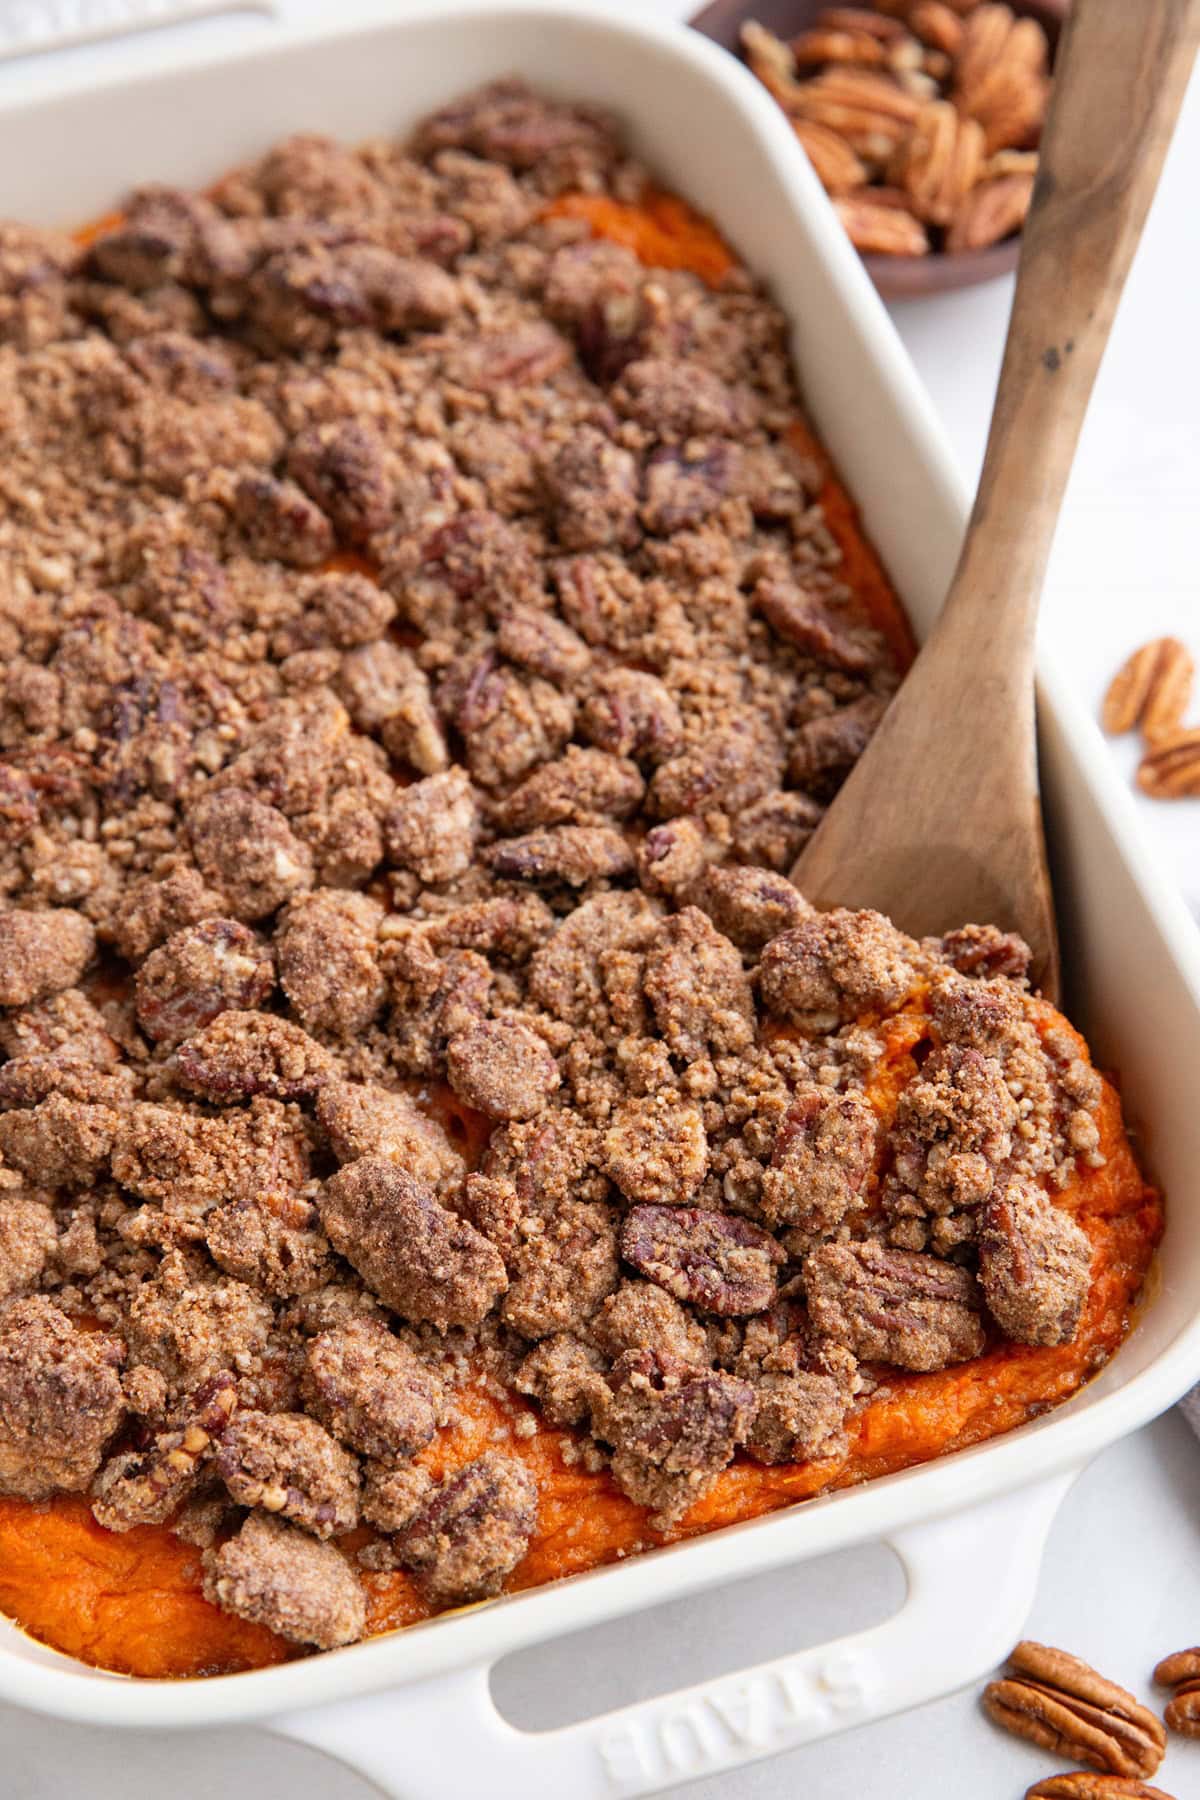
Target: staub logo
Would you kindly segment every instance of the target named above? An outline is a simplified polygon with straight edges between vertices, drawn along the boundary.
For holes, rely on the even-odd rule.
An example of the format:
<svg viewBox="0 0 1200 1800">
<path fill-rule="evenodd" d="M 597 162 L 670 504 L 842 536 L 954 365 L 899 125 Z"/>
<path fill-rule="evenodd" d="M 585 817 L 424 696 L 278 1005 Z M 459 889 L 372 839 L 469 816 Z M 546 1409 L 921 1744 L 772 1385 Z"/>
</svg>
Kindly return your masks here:
<svg viewBox="0 0 1200 1800">
<path fill-rule="evenodd" d="M 853 1722 L 868 1710 L 880 1684 L 873 1662 L 864 1653 L 847 1650 L 802 1656 L 757 1675 L 743 1676 L 695 1690 L 682 1704 L 678 1698 L 641 1710 L 636 1720 L 600 1737 L 598 1751 L 609 1786 L 618 1795 L 718 1771 L 745 1760 L 748 1752 L 768 1753 L 828 1732 L 832 1727 Z"/>
</svg>

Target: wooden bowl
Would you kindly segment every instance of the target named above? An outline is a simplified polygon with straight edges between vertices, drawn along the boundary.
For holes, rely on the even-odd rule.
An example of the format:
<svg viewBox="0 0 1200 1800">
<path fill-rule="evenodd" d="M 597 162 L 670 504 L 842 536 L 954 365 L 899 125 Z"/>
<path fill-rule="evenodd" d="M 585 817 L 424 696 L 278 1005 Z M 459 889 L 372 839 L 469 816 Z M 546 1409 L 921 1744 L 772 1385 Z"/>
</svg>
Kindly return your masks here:
<svg viewBox="0 0 1200 1800">
<path fill-rule="evenodd" d="M 879 292 L 886 298 L 913 298 L 972 286 L 1014 270 L 1019 259 L 1020 239 L 1018 235 L 982 249 L 956 252 L 934 252 L 918 257 L 864 256 L 863 260 Z M 780 37 L 788 40 L 811 25 L 830 0 L 713 0 L 688 21 L 695 29 L 735 55 L 739 54 L 739 36 L 742 23 L 752 18 Z M 1053 57 L 1070 0 L 1007 0 L 1016 13 L 1036 18 L 1045 28 Z"/>
</svg>

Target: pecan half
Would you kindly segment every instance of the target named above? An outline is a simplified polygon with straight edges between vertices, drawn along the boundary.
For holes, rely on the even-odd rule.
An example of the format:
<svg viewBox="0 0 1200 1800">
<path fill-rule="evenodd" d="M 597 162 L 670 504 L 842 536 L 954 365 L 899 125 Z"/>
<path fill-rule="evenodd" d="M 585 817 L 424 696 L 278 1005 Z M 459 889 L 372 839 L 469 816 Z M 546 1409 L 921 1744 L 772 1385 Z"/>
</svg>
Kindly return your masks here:
<svg viewBox="0 0 1200 1800">
<path fill-rule="evenodd" d="M 854 150 L 838 133 L 827 126 L 806 119 L 793 119 L 791 123 L 796 136 L 807 154 L 822 185 L 831 197 L 843 197 L 864 186 L 868 178 L 867 167 Z"/>
<path fill-rule="evenodd" d="M 841 67 L 828 69 L 815 79 L 798 85 L 787 109 L 794 114 L 837 131 L 859 155 L 873 162 L 885 162 L 913 123 L 920 108 L 920 101 L 889 75 L 867 70 Z"/>
<path fill-rule="evenodd" d="M 947 101 L 934 99 L 922 107 L 908 136 L 900 143 L 888 166 L 888 179 L 907 193 L 913 211 L 919 218 L 938 225 L 949 225 L 978 179 L 984 161 L 984 132 L 978 121 L 962 115 Z"/>
<path fill-rule="evenodd" d="M 1037 1782 L 1027 1790 L 1025 1800 L 1174 1800 L 1161 1789 L 1149 1786 L 1137 1779 L 1080 1771 L 1052 1776 Z"/>
<path fill-rule="evenodd" d="M 764 1311 L 775 1297 L 775 1269 L 785 1261 L 785 1252 L 771 1235 L 743 1218 L 704 1210 L 642 1204 L 631 1209 L 621 1232 L 621 1252 L 626 1261 L 681 1301 L 724 1316 L 744 1316 Z"/>
<path fill-rule="evenodd" d="M 924 226 L 913 214 L 901 208 L 879 203 L 870 197 L 876 191 L 869 189 L 834 202 L 835 208 L 852 243 L 863 254 L 918 256 L 928 253 L 930 246 Z"/>
<path fill-rule="evenodd" d="M 1200 1646 L 1172 1654 L 1159 1663 L 1154 1672 L 1154 1680 L 1162 1685 L 1174 1687 L 1176 1691 L 1165 1710 L 1166 1724 L 1174 1731 L 1184 1736 L 1200 1737 Z"/>
<path fill-rule="evenodd" d="M 969 1271 L 927 1255 L 891 1249 L 872 1241 L 844 1244 L 826 1244 L 806 1258 L 803 1275 L 811 1322 L 823 1336 L 848 1348 L 863 1360 L 878 1360 L 916 1371 L 936 1370 L 980 1355 L 986 1341 L 979 1317 L 980 1296 L 977 1283 Z"/>
<path fill-rule="evenodd" d="M 988 1684 L 982 1702 L 991 1719 L 1015 1735 L 1112 1775 L 1146 1779 L 1157 1771 L 1166 1750 L 1166 1733 L 1160 1720 L 1129 1693 L 1103 1677 L 1078 1657 L 1026 1640 L 1017 1646 L 1010 1657 L 1011 1675 Z"/>
<path fill-rule="evenodd" d="M 1200 795 L 1200 729 L 1193 728 L 1168 734 L 1159 738 L 1143 759 L 1137 773 L 1137 783 L 1142 792 L 1153 798 L 1171 798 L 1194 797 Z"/>
<path fill-rule="evenodd" d="M 1143 645 L 1130 656 L 1110 682 L 1102 707 L 1102 721 L 1105 731 L 1118 736 L 1140 726 L 1149 743 L 1180 729 L 1193 692 L 1194 662 L 1185 645 L 1173 637 L 1163 637 Z"/>
<path fill-rule="evenodd" d="M 961 110 L 984 125 L 988 152 L 1025 145 L 1035 140 L 1045 114 L 1048 95 L 1048 42 L 1041 24 L 1030 18 L 1017 18 L 1007 5 L 988 4 L 975 7 L 963 21 L 962 41 L 955 63 L 954 100 Z"/>
<path fill-rule="evenodd" d="M 1032 199 L 1034 179 L 1032 175 L 1010 174 L 979 181 L 966 197 L 950 225 L 946 240 L 946 249 L 951 252 L 984 248 L 1021 230 Z"/>
</svg>

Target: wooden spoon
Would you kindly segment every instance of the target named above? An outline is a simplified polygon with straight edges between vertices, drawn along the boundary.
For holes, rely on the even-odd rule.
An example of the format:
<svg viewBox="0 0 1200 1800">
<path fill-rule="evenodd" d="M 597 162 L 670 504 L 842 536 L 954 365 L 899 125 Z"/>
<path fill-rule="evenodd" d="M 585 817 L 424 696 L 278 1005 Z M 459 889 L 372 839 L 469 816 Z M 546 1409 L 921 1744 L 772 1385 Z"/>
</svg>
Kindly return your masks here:
<svg viewBox="0 0 1200 1800">
<path fill-rule="evenodd" d="M 918 937 L 973 921 L 1020 932 L 1033 950 L 1033 979 L 1050 998 L 1058 995 L 1058 947 L 1037 783 L 1033 670 L 1038 602 L 1059 510 L 1095 375 L 1153 193 L 1200 38 L 1200 0 L 1076 0 L 1059 47 L 1054 95 L 1042 142 L 1040 170 L 1024 239 L 1007 342 L 980 485 L 958 565 L 940 619 L 872 740 L 793 871 L 793 880 L 815 904 L 874 907 Z"/>
</svg>

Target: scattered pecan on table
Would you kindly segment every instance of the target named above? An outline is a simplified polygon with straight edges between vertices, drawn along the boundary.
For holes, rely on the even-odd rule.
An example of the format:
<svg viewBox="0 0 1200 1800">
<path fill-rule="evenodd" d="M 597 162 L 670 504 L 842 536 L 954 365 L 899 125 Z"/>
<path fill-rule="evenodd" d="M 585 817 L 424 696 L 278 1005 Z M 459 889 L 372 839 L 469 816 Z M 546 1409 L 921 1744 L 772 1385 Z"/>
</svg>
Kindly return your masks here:
<svg viewBox="0 0 1200 1800">
<path fill-rule="evenodd" d="M 1160 1719 L 1125 1690 L 1101 1676 L 1085 1662 L 1063 1651 L 1025 1640 L 1010 1654 L 1010 1674 L 987 1685 L 982 1704 L 993 1721 L 1013 1733 L 1058 1755 L 1069 1757 L 1108 1774 L 1143 1780 L 1156 1774 L 1166 1752 L 1166 1733 Z"/>
<path fill-rule="evenodd" d="M 1145 794 L 1156 799 L 1200 796 L 1200 729 L 1184 725 L 1193 690 L 1195 662 L 1185 645 L 1175 638 L 1166 637 L 1149 642 L 1135 650 L 1114 676 L 1103 701 L 1101 716 L 1105 731 L 1119 736 L 1139 727 L 1147 749 L 1137 772 L 1137 784 Z"/>
<path fill-rule="evenodd" d="M 1049 96 L 1049 45 L 1042 25 L 1002 4 L 979 4 L 975 0 L 879 0 L 878 6 L 829 6 L 789 44 L 751 20 L 742 27 L 742 50 L 751 69 L 784 110 L 855 246 L 865 254 L 911 256 L 984 248 L 1020 231 L 1029 208 L 1037 166 L 1036 148 Z"/>
<path fill-rule="evenodd" d="M 1036 1782 L 1026 1791 L 1025 1800 L 1174 1800 L 1165 1791 L 1133 1778 L 1079 1771 L 1052 1776 Z"/>
<path fill-rule="evenodd" d="M 1200 1647 L 1193 1647 L 1168 1656 L 1159 1663 L 1153 1673 L 1156 1683 L 1176 1690 L 1165 1710 L 1166 1723 L 1171 1730 L 1185 1736 L 1200 1737 Z"/>
</svg>

